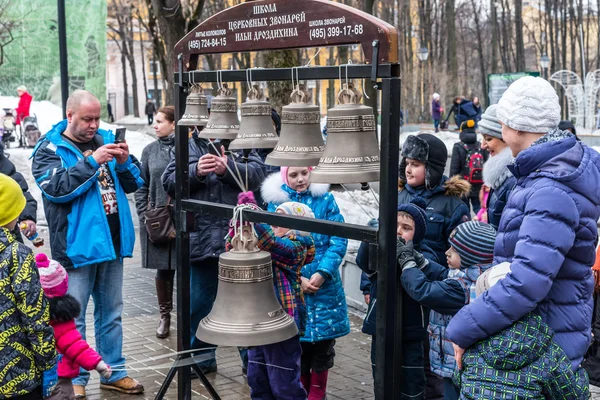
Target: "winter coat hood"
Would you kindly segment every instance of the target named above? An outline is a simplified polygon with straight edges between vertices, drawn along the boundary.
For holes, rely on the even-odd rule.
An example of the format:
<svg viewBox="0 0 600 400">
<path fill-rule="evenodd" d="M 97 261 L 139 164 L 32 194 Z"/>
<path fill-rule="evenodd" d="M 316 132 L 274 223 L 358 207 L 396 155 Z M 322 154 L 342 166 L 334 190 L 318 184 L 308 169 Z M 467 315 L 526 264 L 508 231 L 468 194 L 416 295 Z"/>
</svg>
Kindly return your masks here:
<svg viewBox="0 0 600 400">
<path fill-rule="evenodd" d="M 443 194 L 447 196 L 460 198 L 469 195 L 471 188 L 471 184 L 459 176 L 454 176 L 450 178 L 443 176 L 439 184 L 431 190 L 429 190 L 422 186 L 414 188 L 400 180 L 398 182 L 398 190 L 399 192 L 405 189 L 414 196 L 418 195 L 425 198 L 430 198 L 437 194 Z"/>
<path fill-rule="evenodd" d="M 570 132 L 556 130 L 541 138 L 529 148 L 521 152 L 516 158 L 514 164 L 508 166 L 511 171 L 519 181 L 525 177 L 533 179 L 538 178 L 549 178 L 562 184 L 585 197 L 595 204 L 600 204 L 600 185 L 590 186 L 589 181 L 600 182 L 600 154 L 577 141 L 575 137 Z M 554 135 L 543 141 L 541 141 L 550 135 Z M 539 145 L 547 143 L 543 146 Z"/>
<path fill-rule="evenodd" d="M 66 294 L 65 296 L 59 297 L 53 297 L 48 299 L 50 308 L 50 320 L 54 322 L 66 322 L 74 319 L 78 317 L 81 311 L 81 307 L 78 301 L 70 294 Z"/>
<path fill-rule="evenodd" d="M 271 174 L 266 178 L 261 186 L 261 194 L 264 201 L 268 203 L 273 203 L 280 204 L 286 202 L 291 201 L 290 194 L 296 194 L 297 192 L 284 183 L 280 173 L 276 172 Z M 301 196 L 306 194 L 315 197 L 321 197 L 329 191 L 331 185 L 327 184 L 311 183 L 306 191 L 297 194 Z"/>
<path fill-rule="evenodd" d="M 481 354 L 484 360 L 491 366 L 496 369 L 514 371 L 519 370 L 533 363 L 542 356 L 548 349 L 555 333 L 543 322 L 539 316 L 531 315 L 527 315 L 526 317 L 518 321 L 497 336 L 497 340 L 487 340 L 482 343 L 482 350 Z"/>
<path fill-rule="evenodd" d="M 475 144 L 477 141 L 477 134 L 474 130 L 464 129 L 461 133 L 460 131 L 459 137 L 460 141 L 461 141 L 466 144 Z"/>
<path fill-rule="evenodd" d="M 485 185 L 493 189 L 498 189 L 504 182 L 508 178 L 513 175 L 507 167 L 513 162 L 512 151 L 507 147 L 495 156 L 489 158 L 487 162 L 484 164 L 483 175 Z"/>
</svg>

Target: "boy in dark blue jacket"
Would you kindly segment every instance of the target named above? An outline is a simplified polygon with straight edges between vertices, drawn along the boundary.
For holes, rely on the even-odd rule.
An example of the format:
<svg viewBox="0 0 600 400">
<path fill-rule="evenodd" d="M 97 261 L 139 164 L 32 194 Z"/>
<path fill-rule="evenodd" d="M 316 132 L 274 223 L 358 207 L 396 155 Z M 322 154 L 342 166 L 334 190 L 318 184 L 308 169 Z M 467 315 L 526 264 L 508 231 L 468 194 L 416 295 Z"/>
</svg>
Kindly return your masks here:
<svg viewBox="0 0 600 400">
<path fill-rule="evenodd" d="M 425 386 L 424 357 L 423 342 L 427 339 L 428 310 L 419 304 L 404 292 L 402 304 L 404 320 L 402 337 L 403 341 L 403 396 L 412 399 L 425 399 Z M 423 241 L 425 236 L 427 221 L 425 211 L 425 201 L 420 198 L 415 198 L 410 203 L 398 205 L 397 224 L 397 235 L 403 240 L 412 241 L 419 252 L 418 258 L 422 254 L 432 260 L 437 261 L 435 254 Z M 356 259 L 356 263 L 367 275 L 371 281 L 369 307 L 364 322 L 362 331 L 372 336 L 371 358 L 373 377 L 375 373 L 376 338 L 375 334 L 377 294 L 377 275 L 375 266 L 369 266 L 369 245 L 364 241 L 360 247 Z M 377 221 L 373 220 L 369 225 L 377 227 Z"/>
<path fill-rule="evenodd" d="M 492 226 L 478 221 L 470 221 L 459 225 L 450 235 L 449 242 L 451 247 L 446 253 L 449 270 L 432 261 L 425 260 L 417 261 L 413 243 L 398 244 L 398 264 L 402 269 L 401 283 L 409 296 L 420 304 L 431 309 L 428 328 L 430 347 L 430 360 L 432 372 L 444 378 L 444 398 L 449 400 L 458 399 L 459 393 L 451 380 L 456 366 L 452 344 L 446 337 L 445 330 L 451 319 L 474 296 L 475 290 L 474 285 L 477 279 L 489 266 L 492 260 L 496 232 Z"/>
</svg>

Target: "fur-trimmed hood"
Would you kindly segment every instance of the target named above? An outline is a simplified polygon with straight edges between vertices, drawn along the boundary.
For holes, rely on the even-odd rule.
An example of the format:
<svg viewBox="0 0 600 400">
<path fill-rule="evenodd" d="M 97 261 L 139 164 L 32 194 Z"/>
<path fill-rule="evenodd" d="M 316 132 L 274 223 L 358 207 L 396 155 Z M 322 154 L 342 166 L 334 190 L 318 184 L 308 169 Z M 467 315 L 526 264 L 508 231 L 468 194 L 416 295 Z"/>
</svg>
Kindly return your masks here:
<svg viewBox="0 0 600 400">
<path fill-rule="evenodd" d="M 445 195 L 455 197 L 461 198 L 469 195 L 471 190 L 471 184 L 467 181 L 461 177 L 457 175 L 450 178 L 444 176 L 440 184 L 431 190 L 432 193 L 437 193 L 443 191 Z M 399 192 L 407 188 L 407 184 L 399 179 L 398 182 L 398 190 Z"/>
<path fill-rule="evenodd" d="M 510 148 L 507 147 L 496 155 L 488 159 L 483 168 L 483 176 L 485 185 L 493 189 L 498 189 L 508 177 L 513 175 L 507 167 L 514 161 Z"/>
<path fill-rule="evenodd" d="M 69 294 L 64 295 L 66 296 L 48 298 L 50 311 L 50 320 L 54 322 L 67 322 L 74 319 L 78 317 L 81 311 L 81 307 L 77 300 Z"/>
<path fill-rule="evenodd" d="M 267 177 L 261 186 L 261 196 L 266 203 L 270 203 L 279 204 L 290 201 L 290 193 L 295 192 L 284 183 L 282 178 L 280 172 L 275 172 Z M 313 197 L 321 197 L 329 192 L 330 185 L 328 184 L 311 183 L 306 192 Z"/>
</svg>

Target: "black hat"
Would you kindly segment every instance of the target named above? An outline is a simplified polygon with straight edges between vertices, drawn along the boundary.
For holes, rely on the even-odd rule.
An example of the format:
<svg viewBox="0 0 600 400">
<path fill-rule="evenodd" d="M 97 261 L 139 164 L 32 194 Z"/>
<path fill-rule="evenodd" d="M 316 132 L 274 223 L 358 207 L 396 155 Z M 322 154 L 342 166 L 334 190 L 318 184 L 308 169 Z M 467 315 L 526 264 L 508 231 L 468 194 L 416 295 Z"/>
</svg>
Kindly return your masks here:
<svg viewBox="0 0 600 400">
<path fill-rule="evenodd" d="M 409 214 L 412 218 L 414 222 L 415 227 L 413 241 L 416 244 L 420 243 L 425 237 L 427 226 L 427 219 L 425 210 L 427 205 L 425 200 L 420 197 L 415 197 L 408 203 L 398 205 L 397 210 L 399 212 L 403 211 Z"/>
<path fill-rule="evenodd" d="M 574 134 L 576 137 L 576 129 L 573 123 L 569 120 L 561 120 L 559 123 L 558 128 L 563 131 L 568 130 Z"/>
<path fill-rule="evenodd" d="M 447 149 L 444 143 L 440 139 L 433 135 L 429 134 L 409 135 L 403 145 L 401 154 L 402 158 L 400 165 L 399 174 L 401 179 L 406 182 L 405 170 L 406 166 L 406 158 L 414 159 L 426 164 L 426 173 L 425 184 L 428 189 L 432 189 L 438 185 L 442 178 L 448 157 Z"/>
</svg>

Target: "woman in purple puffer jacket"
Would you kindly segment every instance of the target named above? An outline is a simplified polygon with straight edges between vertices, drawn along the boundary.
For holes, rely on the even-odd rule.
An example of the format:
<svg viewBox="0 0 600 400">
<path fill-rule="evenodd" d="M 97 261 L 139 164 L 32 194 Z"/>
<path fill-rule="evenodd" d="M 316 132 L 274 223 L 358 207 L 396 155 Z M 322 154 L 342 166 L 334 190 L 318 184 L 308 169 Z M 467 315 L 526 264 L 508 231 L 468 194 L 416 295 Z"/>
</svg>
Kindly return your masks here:
<svg viewBox="0 0 600 400">
<path fill-rule="evenodd" d="M 517 180 L 501 218 L 495 246 L 494 265 L 506 261 L 511 263 L 511 272 L 485 294 L 464 307 L 452 320 L 447 329 L 447 335 L 455 345 L 459 367 L 465 349 L 511 325 L 530 312 L 537 314 L 556 332 L 555 341 L 566 353 L 576 374 L 585 374 L 580 364 L 590 342 L 593 282 L 591 266 L 594 262 L 597 237 L 596 222 L 600 215 L 600 154 L 582 144 L 569 132 L 559 130 L 560 108 L 556 93 L 550 84 L 541 78 L 526 77 L 518 80 L 509 87 L 498 104 L 497 116 L 502 125 L 502 136 L 516 158 L 509 168 Z"/>
</svg>

